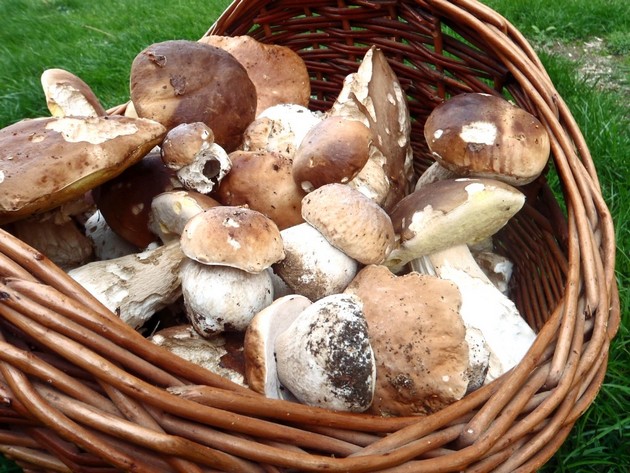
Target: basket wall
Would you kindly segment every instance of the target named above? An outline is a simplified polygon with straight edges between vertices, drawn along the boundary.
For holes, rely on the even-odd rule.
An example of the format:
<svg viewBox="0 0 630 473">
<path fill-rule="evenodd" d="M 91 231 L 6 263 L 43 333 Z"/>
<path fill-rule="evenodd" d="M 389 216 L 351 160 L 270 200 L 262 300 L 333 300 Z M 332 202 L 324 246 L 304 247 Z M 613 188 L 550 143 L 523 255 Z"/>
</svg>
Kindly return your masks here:
<svg viewBox="0 0 630 473">
<path fill-rule="evenodd" d="M 233 2 L 206 34 L 250 35 L 261 41 L 287 45 L 303 56 L 312 77 L 313 109 L 326 109 L 334 101 L 346 75 L 353 72 L 372 43 L 383 49 L 406 92 L 413 121 L 412 140 L 418 174 L 431 163 L 421 131 L 428 113 L 445 98 L 462 92 L 479 91 L 507 96 L 541 120 L 551 135 L 553 160 L 548 171 L 561 183 L 554 194 L 543 177 L 526 187 L 527 205 L 499 235 L 500 250 L 515 262 L 512 297 L 539 337 L 526 358 L 509 374 L 438 413 L 422 418 L 385 418 L 335 413 L 262 398 L 155 347 L 117 319 L 40 254 L 2 231 L 0 240 L 0 451 L 39 471 L 331 471 L 533 471 L 555 453 L 577 419 L 595 398 L 605 373 L 609 343 L 619 324 L 619 305 L 614 279 L 614 235 L 610 216 L 601 196 L 593 163 L 580 132 L 533 51 L 514 28 L 495 12 L 474 1 L 367 0 L 257 1 Z"/>
</svg>

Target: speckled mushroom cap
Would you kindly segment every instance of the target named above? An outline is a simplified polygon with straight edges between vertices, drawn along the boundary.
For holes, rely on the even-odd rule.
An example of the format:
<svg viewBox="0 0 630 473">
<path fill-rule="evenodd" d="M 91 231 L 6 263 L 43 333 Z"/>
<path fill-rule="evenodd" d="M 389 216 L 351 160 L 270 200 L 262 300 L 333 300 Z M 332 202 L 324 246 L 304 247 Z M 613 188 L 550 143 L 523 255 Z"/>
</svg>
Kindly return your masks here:
<svg viewBox="0 0 630 473">
<path fill-rule="evenodd" d="M 247 35 L 233 37 L 229 36 L 209 35 L 199 39 L 200 42 L 212 45 L 223 49 L 231 54 L 244 66 L 256 88 L 257 96 L 257 105 L 256 116 L 269 107 L 283 103 L 289 103 L 307 106 L 310 99 L 310 78 L 305 64 L 301 57 L 288 47 L 276 44 L 268 44 L 262 43 Z"/>
<path fill-rule="evenodd" d="M 251 273 L 259 273 L 284 258 L 284 251 L 282 239 L 277 226 L 273 221 L 259 212 L 244 207 L 228 206 L 216 206 L 197 214 L 189 220 L 184 229 L 180 240 L 183 252 L 187 257 L 204 264 L 213 265 L 222 265 L 238 268 Z"/>
<path fill-rule="evenodd" d="M 70 72 L 63 69 L 55 68 L 44 70 L 40 78 L 46 101 L 47 106 L 52 116 L 58 117 L 71 116 L 104 116 L 108 114 L 90 87 L 82 79 Z"/>
<path fill-rule="evenodd" d="M 435 412 L 460 399 L 465 395 L 468 384 L 467 370 L 469 362 L 468 346 L 465 340 L 466 330 L 458 311 L 461 304 L 461 297 L 455 285 L 451 282 L 413 272 L 402 276 L 396 276 L 383 266 L 370 265 L 361 270 L 345 292 L 359 297 L 363 304 L 363 309 L 369 329 L 369 337 L 377 365 L 377 379 L 371 413 L 383 415 L 402 415 L 427 414 Z"/>
<path fill-rule="evenodd" d="M 219 48 L 194 41 L 180 40 L 171 40 L 153 44 L 138 54 L 132 63 L 130 77 L 130 95 L 138 116 L 154 119 L 170 129 L 182 123 L 203 122 L 213 130 L 216 142 L 228 152 L 236 148 L 240 142 L 244 130 L 255 117 L 256 103 L 256 90 L 245 69 L 231 54 Z"/>
<path fill-rule="evenodd" d="M 390 214 L 398 244 L 388 257 L 386 265 L 393 267 L 403 265 L 415 258 L 435 252 L 462 243 L 477 243 L 494 234 L 506 224 L 524 205 L 525 197 L 519 190 L 508 184 L 494 179 L 476 178 L 462 178 L 437 181 L 426 185 L 401 200 L 392 210 Z"/>
<path fill-rule="evenodd" d="M 116 116 L 104 117 L 53 117 L 24 120 L 0 130 L 0 182 L 2 189 L 0 196 L 0 224 L 24 217 L 34 213 L 49 210 L 83 195 L 87 191 L 119 174 L 125 169 L 138 161 L 163 139 L 166 129 L 160 124 L 150 120 Z"/>
<path fill-rule="evenodd" d="M 301 211 L 301 203 L 305 193 L 297 186 L 292 176 L 292 163 L 290 158 L 283 154 L 271 151 L 247 151 L 237 150 L 229 154 L 231 162 L 231 169 L 221 182 L 215 196 L 223 205 L 245 205 L 264 214 L 273 220 L 281 230 L 303 222 Z"/>
<path fill-rule="evenodd" d="M 343 184 L 327 184 L 306 195 L 302 202 L 302 214 L 305 220 L 314 227 L 334 246 L 362 264 L 378 264 L 382 263 L 394 247 L 395 242 L 394 231 L 390 217 L 380 206 L 357 190 Z"/>
<path fill-rule="evenodd" d="M 435 108 L 429 116 L 425 124 L 424 135 L 430 150 L 438 162 L 443 166 L 461 176 L 469 176 L 488 177 L 502 180 L 513 185 L 523 185 L 532 181 L 541 174 L 548 160 L 550 152 L 550 140 L 547 132 L 538 119 L 525 110 L 512 104 L 501 97 L 479 93 L 464 93 L 451 98 Z"/>
</svg>

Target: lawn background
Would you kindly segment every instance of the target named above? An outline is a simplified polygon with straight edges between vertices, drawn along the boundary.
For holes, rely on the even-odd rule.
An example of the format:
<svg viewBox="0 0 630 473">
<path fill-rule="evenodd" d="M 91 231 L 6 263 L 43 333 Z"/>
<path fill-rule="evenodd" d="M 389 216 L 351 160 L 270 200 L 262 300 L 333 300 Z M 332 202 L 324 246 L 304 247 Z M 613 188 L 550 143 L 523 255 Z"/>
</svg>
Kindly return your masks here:
<svg viewBox="0 0 630 473">
<path fill-rule="evenodd" d="M 595 402 L 578 422 L 564 445 L 543 470 L 550 472 L 625 472 L 630 470 L 630 414 L 627 409 L 630 398 L 630 350 L 628 346 L 629 267 L 628 246 L 629 230 L 630 138 L 628 134 L 628 91 L 630 36 L 630 3 L 625 0 L 487 0 L 488 4 L 515 24 L 535 45 L 560 94 L 568 104 L 584 134 L 598 169 L 604 196 L 609 204 L 616 224 L 618 247 L 617 270 L 622 306 L 622 328 L 611 346 L 608 375 Z M 0 17 L 4 19 L 0 32 L 0 128 L 23 118 L 48 115 L 38 78 L 45 68 L 58 67 L 72 71 L 88 83 L 107 108 L 127 100 L 129 66 L 137 53 L 151 43 L 171 39 L 198 39 L 228 3 L 224 0 L 197 1 L 120 0 L 99 2 L 76 0 L 0 0 Z M 607 77 L 594 82 L 578 73 L 579 63 L 554 51 L 554 44 L 581 44 L 593 38 L 602 38 L 607 49 L 602 53 L 611 56 L 615 67 Z M 0 460 L 0 473 L 19 471 L 9 462 Z"/>
</svg>

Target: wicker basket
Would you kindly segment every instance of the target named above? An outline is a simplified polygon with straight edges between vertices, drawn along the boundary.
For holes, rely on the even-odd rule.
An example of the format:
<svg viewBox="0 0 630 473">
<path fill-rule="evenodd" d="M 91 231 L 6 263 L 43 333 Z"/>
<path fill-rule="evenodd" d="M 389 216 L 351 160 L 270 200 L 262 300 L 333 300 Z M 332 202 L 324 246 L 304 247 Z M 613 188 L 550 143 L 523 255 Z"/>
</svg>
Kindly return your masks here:
<svg viewBox="0 0 630 473">
<path fill-rule="evenodd" d="M 603 201 L 593 163 L 581 133 L 534 52 L 515 28 L 492 10 L 472 0 L 311 0 L 238 0 L 229 6 L 207 34 L 244 35 L 291 47 L 303 57 L 312 75 L 313 109 L 326 109 L 338 94 L 344 77 L 355 70 L 367 47 L 374 43 L 386 53 L 409 99 L 417 170 L 421 171 L 431 162 L 423 142 L 422 125 L 434 106 L 450 95 L 471 91 L 505 94 L 542 120 L 551 137 L 553 160 L 547 174 L 560 184 L 557 198 L 543 177 L 527 187 L 528 204 L 498 236 L 500 247 L 515 263 L 512 298 L 539 336 L 527 356 L 512 372 L 450 406 L 428 417 L 383 418 L 337 413 L 264 398 L 163 351 L 120 322 L 40 254 L 4 232 L 0 233 L 0 452 L 17 460 L 27 471 L 250 472 L 302 471 L 395 472 L 498 471 L 534 471 L 553 455 L 595 397 L 605 375 L 609 345 L 619 325 L 620 310 L 613 271 L 615 246 L 611 217 Z"/>
</svg>

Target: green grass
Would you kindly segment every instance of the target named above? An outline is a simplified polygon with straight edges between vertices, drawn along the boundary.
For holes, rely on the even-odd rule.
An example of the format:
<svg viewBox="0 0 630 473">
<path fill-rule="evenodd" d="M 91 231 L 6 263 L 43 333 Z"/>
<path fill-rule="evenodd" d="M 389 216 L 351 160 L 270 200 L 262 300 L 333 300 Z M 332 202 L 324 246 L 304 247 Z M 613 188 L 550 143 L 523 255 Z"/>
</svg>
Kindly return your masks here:
<svg viewBox="0 0 630 473">
<path fill-rule="evenodd" d="M 569 105 L 584 134 L 595 161 L 604 196 L 613 214 L 618 244 L 617 267 L 623 318 L 619 333 L 612 343 L 608 371 L 600 393 L 593 404 L 579 420 L 565 443 L 544 468 L 543 472 L 624 472 L 630 470 L 630 417 L 627 406 L 630 395 L 630 356 L 628 308 L 630 304 L 630 185 L 630 129 L 627 91 L 605 89 L 577 75 L 577 64 L 557 54 L 545 52 L 549 44 L 574 42 L 599 37 L 605 41 L 608 54 L 617 55 L 622 72 L 628 70 L 630 8 L 627 0 L 486 0 L 488 4 L 508 18 L 534 43 L 560 94 Z M 4 19 L 0 34 L 0 128 L 23 118 L 47 115 L 39 80 L 40 73 L 46 68 L 61 67 L 73 72 L 89 83 L 107 108 L 127 101 L 129 65 L 136 54 L 150 43 L 174 38 L 195 39 L 204 34 L 228 0 L 197 0 L 164 2 L 160 0 L 86 2 L 78 0 L 0 0 L 0 16 Z M 10 462 L 0 463 L 0 473 L 14 472 Z"/>
</svg>

